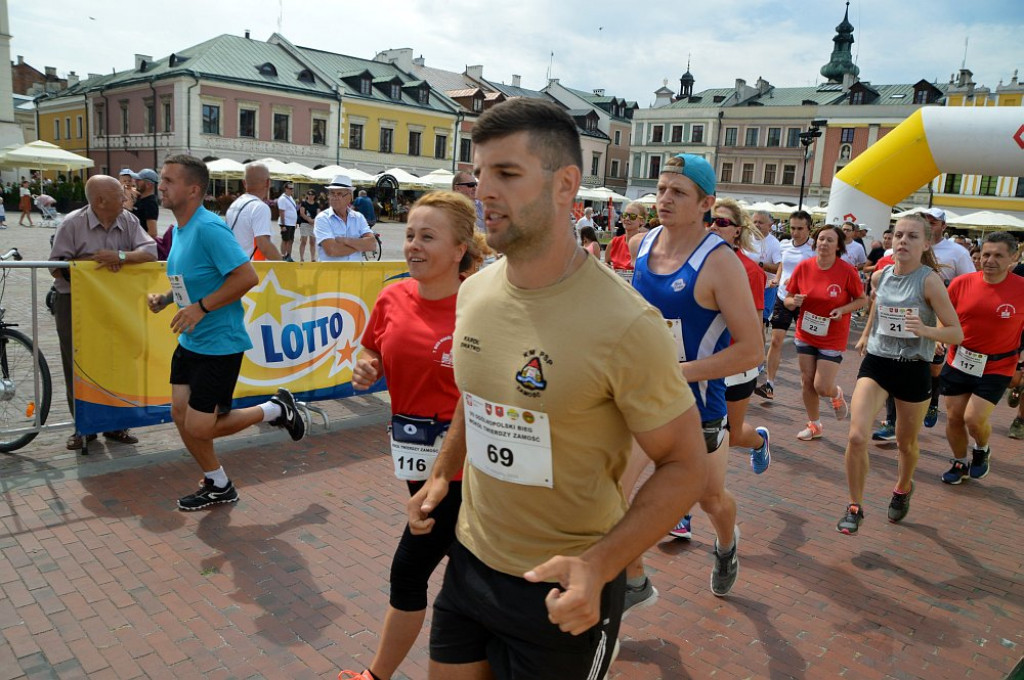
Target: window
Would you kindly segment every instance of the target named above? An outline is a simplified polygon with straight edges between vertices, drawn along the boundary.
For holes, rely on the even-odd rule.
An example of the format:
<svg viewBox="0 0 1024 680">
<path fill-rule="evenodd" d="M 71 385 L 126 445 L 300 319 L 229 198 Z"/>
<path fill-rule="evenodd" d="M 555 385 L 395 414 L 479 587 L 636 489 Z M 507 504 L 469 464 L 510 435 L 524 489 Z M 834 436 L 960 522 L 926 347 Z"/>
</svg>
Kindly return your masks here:
<svg viewBox="0 0 1024 680">
<path fill-rule="evenodd" d="M 617 130 L 614 133 L 614 144 L 617 146 L 621 144 L 621 131 Z"/>
<path fill-rule="evenodd" d="M 725 139 L 724 146 L 736 146 L 737 142 L 738 128 L 734 127 L 730 127 L 725 129 Z"/>
<path fill-rule="evenodd" d="M 129 110 L 127 102 L 121 102 L 120 106 L 121 118 L 121 126 L 122 134 L 129 135 Z"/>
<path fill-rule="evenodd" d="M 732 182 L 733 165 L 730 161 L 730 163 L 723 163 L 721 171 L 721 182 L 728 183 Z"/>
<path fill-rule="evenodd" d="M 853 143 L 855 131 L 854 128 L 842 128 L 841 132 L 841 136 L 840 143 Z"/>
<path fill-rule="evenodd" d="M 447 155 L 447 135 L 443 135 L 435 134 L 435 148 L 434 155 L 435 159 L 445 159 Z"/>
<path fill-rule="evenodd" d="M 106 114 L 104 106 L 96 106 L 94 109 L 96 124 L 97 136 L 101 137 L 106 135 Z"/>
<path fill-rule="evenodd" d="M 658 179 L 660 174 L 660 170 L 661 158 L 656 156 L 650 158 L 649 175 L 649 179 Z"/>
<path fill-rule="evenodd" d="M 691 129 L 691 143 L 703 143 L 704 131 L 704 124 L 694 124 Z"/>
<path fill-rule="evenodd" d="M 994 196 L 997 194 L 998 180 L 997 176 L 983 176 L 981 178 L 979 194 L 985 196 Z"/>
<path fill-rule="evenodd" d="M 774 128 L 770 127 L 768 130 L 766 146 L 771 147 L 779 147 L 781 144 L 781 128 Z"/>
<path fill-rule="evenodd" d="M 590 175 L 596 176 L 600 176 L 600 154 L 594 154 L 592 158 L 591 171 Z"/>
<path fill-rule="evenodd" d="M 202 104 L 202 132 L 206 134 L 220 135 L 220 106 L 208 104 Z"/>
<path fill-rule="evenodd" d="M 962 174 L 947 174 L 943 189 L 943 193 L 950 194 L 959 194 L 961 191 Z"/>
<path fill-rule="evenodd" d="M 421 132 L 415 131 L 411 131 L 409 134 L 409 149 L 408 154 L 411 156 L 419 156 L 421 152 Z"/>
<path fill-rule="evenodd" d="M 759 128 L 747 128 L 745 132 L 745 146 L 751 147 L 755 147 L 758 145 L 759 137 Z"/>
<path fill-rule="evenodd" d="M 614 158 L 611 162 L 610 171 L 610 177 L 619 177 L 620 161 Z"/>
<path fill-rule="evenodd" d="M 65 117 L 65 139 L 71 139 L 72 135 L 71 117 Z"/>
<path fill-rule="evenodd" d="M 261 75 L 268 76 L 277 76 L 278 74 L 275 66 L 269 62 L 267 62 L 262 64 L 257 67 L 258 71 Z"/>
<path fill-rule="evenodd" d="M 53 136 L 55 141 L 59 141 L 61 138 L 61 133 L 60 120 L 55 117 L 54 121 L 54 134 Z"/>
<path fill-rule="evenodd" d="M 467 163 L 472 162 L 472 140 L 467 138 L 460 139 L 460 147 L 459 158 L 460 162 Z"/>
<path fill-rule="evenodd" d="M 163 103 L 163 113 L 164 121 L 163 132 L 171 132 L 172 126 L 172 114 L 171 101 L 166 99 Z"/>
<path fill-rule="evenodd" d="M 796 166 L 788 164 L 783 166 L 782 185 L 794 185 L 795 181 L 795 174 Z"/>
<path fill-rule="evenodd" d="M 360 81 L 360 94 L 367 96 L 371 94 L 371 89 L 372 85 L 370 77 L 363 77 Z"/>
<path fill-rule="evenodd" d="M 744 163 L 742 166 L 741 182 L 747 184 L 753 183 L 754 168 L 754 164 L 750 163 Z"/>
<path fill-rule="evenodd" d="M 787 141 L 786 146 L 791 148 L 800 146 L 800 137 L 799 139 L 800 129 L 798 128 L 787 128 Z"/>
<path fill-rule="evenodd" d="M 774 185 L 776 182 L 777 164 L 766 164 L 764 170 L 764 176 L 763 183 L 767 185 Z"/>
<path fill-rule="evenodd" d="M 389 89 L 390 99 L 397 100 L 401 98 L 401 94 L 400 85 L 397 83 L 391 83 Z"/>
<path fill-rule="evenodd" d="M 290 115 L 282 113 L 274 113 L 273 118 L 273 137 L 274 141 L 290 141 Z"/>
<path fill-rule="evenodd" d="M 663 141 L 663 131 L 664 129 L 662 125 L 656 125 L 652 127 L 652 132 L 651 143 L 659 143 Z"/>
<path fill-rule="evenodd" d="M 326 145 L 327 141 L 326 139 L 327 121 L 326 119 L 318 118 L 314 118 L 311 135 L 311 143 L 315 145 Z"/>
<path fill-rule="evenodd" d="M 480 113 L 483 109 L 483 97 L 474 97 L 473 102 L 473 112 Z"/>
<path fill-rule="evenodd" d="M 864 103 L 864 91 L 855 91 L 850 94 L 850 105 L 860 105 Z"/>
<path fill-rule="evenodd" d="M 683 127 L 680 125 L 675 125 L 671 127 L 671 142 L 676 143 L 681 143 L 683 138 Z"/>
<path fill-rule="evenodd" d="M 923 89 L 918 89 L 920 90 L 915 90 L 913 102 L 915 104 L 928 104 L 928 94 L 927 90 Z"/>
<path fill-rule="evenodd" d="M 145 103 L 145 116 L 146 132 L 150 134 L 154 133 L 156 130 L 156 113 L 155 104 L 152 100 Z"/>
<path fill-rule="evenodd" d="M 351 149 L 358 150 L 363 148 L 363 125 L 359 124 L 350 124 L 349 129 L 349 148 Z"/>
<path fill-rule="evenodd" d="M 256 111 L 251 109 L 241 109 L 239 112 L 239 137 L 256 138 Z"/>
<path fill-rule="evenodd" d="M 422 105 L 427 105 L 429 102 L 429 87 L 423 84 L 417 91 L 418 103 Z"/>
<path fill-rule="evenodd" d="M 381 128 L 380 132 L 379 151 L 382 153 L 393 153 L 393 140 L 394 130 L 389 128 Z"/>
<path fill-rule="evenodd" d="M 80 114 L 76 119 L 77 134 L 77 138 L 81 139 L 83 136 L 83 118 Z"/>
</svg>

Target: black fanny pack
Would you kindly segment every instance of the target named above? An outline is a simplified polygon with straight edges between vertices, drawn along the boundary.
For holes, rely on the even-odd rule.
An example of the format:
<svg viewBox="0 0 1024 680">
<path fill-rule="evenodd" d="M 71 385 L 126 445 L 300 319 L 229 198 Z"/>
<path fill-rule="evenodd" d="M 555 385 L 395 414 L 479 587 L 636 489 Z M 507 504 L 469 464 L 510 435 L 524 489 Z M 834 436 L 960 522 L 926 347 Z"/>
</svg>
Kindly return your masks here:
<svg viewBox="0 0 1024 680">
<path fill-rule="evenodd" d="M 726 418 L 722 418 L 709 421 L 704 421 L 701 423 L 707 451 L 708 454 L 713 453 L 720 447 L 724 440 L 725 436 L 725 432 L 729 429 Z"/>
<path fill-rule="evenodd" d="M 432 446 L 442 434 L 446 432 L 451 423 L 429 418 L 424 418 L 394 414 L 389 429 L 392 438 L 398 442 L 411 443 Z"/>
</svg>

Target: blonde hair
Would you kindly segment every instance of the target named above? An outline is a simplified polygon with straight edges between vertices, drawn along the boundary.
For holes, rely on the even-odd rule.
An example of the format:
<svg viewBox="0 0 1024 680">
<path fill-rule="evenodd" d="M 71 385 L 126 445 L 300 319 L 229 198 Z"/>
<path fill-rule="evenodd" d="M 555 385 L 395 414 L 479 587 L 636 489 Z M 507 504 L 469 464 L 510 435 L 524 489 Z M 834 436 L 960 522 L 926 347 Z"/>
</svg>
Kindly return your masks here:
<svg viewBox="0 0 1024 680">
<path fill-rule="evenodd" d="M 938 263 L 932 250 L 930 242 L 931 227 L 927 220 L 920 214 L 911 214 L 900 218 L 895 223 L 910 221 L 917 224 L 922 228 L 927 247 L 922 254 L 921 259 L 922 264 L 929 267 L 940 274 L 940 268 L 944 266 Z"/>
<path fill-rule="evenodd" d="M 731 213 L 734 222 L 740 226 L 740 230 L 738 235 L 737 244 L 742 250 L 748 251 L 752 251 L 755 239 L 760 237 L 760 233 L 758 229 L 756 238 L 755 236 L 755 228 L 748 213 L 740 207 L 738 203 L 734 199 L 723 197 L 716 200 L 714 208 L 723 208 Z"/>
<path fill-rule="evenodd" d="M 466 252 L 459 264 L 460 273 L 472 273 L 478 270 L 486 255 L 493 252 L 487 245 L 483 235 L 476 230 L 476 209 L 474 203 L 463 194 L 447 190 L 437 190 L 425 194 L 417 200 L 409 210 L 409 217 L 417 208 L 427 207 L 436 209 L 444 213 L 451 228 L 457 245 L 466 245 Z"/>
</svg>

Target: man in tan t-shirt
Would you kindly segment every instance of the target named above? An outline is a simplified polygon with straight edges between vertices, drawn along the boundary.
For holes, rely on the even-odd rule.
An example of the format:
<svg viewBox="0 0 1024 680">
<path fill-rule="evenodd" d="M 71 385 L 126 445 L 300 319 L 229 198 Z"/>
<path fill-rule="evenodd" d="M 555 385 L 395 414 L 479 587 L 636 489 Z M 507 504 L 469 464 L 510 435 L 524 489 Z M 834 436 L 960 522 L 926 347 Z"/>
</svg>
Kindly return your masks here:
<svg viewBox="0 0 1024 680">
<path fill-rule="evenodd" d="M 577 246 L 565 221 L 579 186 L 583 163 L 575 123 L 558 107 L 538 100 L 516 99 L 492 108 L 474 125 L 474 171 L 485 213 L 488 244 L 506 257 L 466 281 L 460 290 L 453 343 L 456 381 L 463 395 L 429 481 L 408 505 L 412 533 L 430 531 L 430 512 L 447 492 L 448 481 L 464 466 L 463 503 L 441 593 L 435 603 L 431 635 L 430 678 L 555 677 L 565 680 L 604 677 L 612 660 L 623 606 L 625 566 L 674 525 L 677 514 L 697 501 L 707 477 L 702 435 L 692 393 L 677 369 L 674 341 L 659 314 L 609 270 Z M 655 463 L 656 470 L 627 509 L 620 484 L 633 436 Z M 586 332 L 585 350 L 580 345 L 580 332 Z"/>
</svg>

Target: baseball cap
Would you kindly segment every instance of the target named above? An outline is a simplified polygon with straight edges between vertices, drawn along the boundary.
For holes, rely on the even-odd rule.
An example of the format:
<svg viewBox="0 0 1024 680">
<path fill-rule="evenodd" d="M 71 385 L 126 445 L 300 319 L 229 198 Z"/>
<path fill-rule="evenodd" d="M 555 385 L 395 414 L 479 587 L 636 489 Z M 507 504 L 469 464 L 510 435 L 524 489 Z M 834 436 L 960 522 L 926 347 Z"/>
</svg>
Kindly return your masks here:
<svg viewBox="0 0 1024 680">
<path fill-rule="evenodd" d="M 134 179 L 138 179 L 140 177 L 129 168 L 124 168 L 119 172 L 119 176 L 129 176 Z"/>
<path fill-rule="evenodd" d="M 150 168 L 145 168 L 134 175 L 134 179 L 148 181 L 154 184 L 159 184 L 160 178 L 157 172 Z"/>
<path fill-rule="evenodd" d="M 939 208 L 934 207 L 923 211 L 922 215 L 926 216 L 930 216 L 937 220 L 944 222 L 946 221 L 946 215 L 945 211 Z"/>
<path fill-rule="evenodd" d="M 674 156 L 684 161 L 682 168 L 668 165 L 662 168 L 661 173 L 676 172 L 689 178 L 708 195 L 714 195 L 716 191 L 716 175 L 710 164 L 702 156 L 684 153 Z"/>
</svg>

